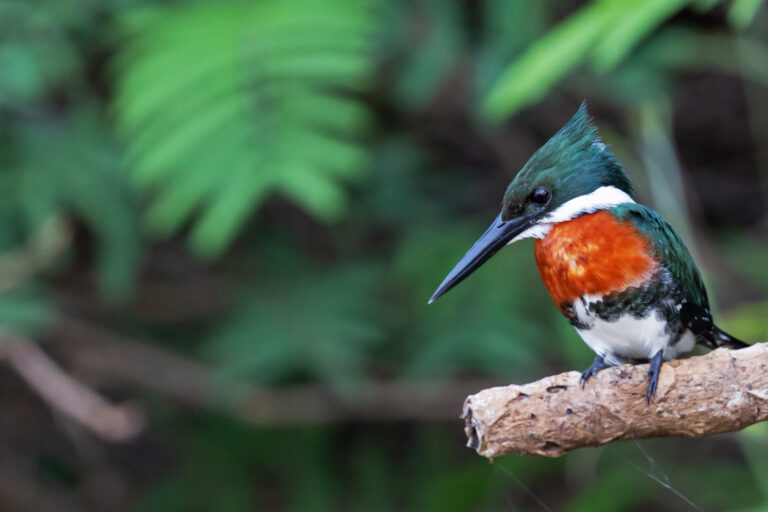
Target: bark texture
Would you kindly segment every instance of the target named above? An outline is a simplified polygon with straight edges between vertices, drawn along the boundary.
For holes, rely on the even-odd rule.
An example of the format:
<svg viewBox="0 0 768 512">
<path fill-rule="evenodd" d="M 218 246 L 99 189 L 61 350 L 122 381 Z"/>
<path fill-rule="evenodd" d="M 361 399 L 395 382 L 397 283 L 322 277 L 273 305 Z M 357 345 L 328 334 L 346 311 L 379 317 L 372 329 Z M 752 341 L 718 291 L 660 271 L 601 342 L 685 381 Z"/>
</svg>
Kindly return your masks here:
<svg viewBox="0 0 768 512">
<path fill-rule="evenodd" d="M 666 362 L 662 365 L 656 396 L 649 405 L 645 400 L 648 365 L 626 365 L 602 370 L 581 389 L 579 372 L 563 373 L 523 385 L 490 388 L 468 397 L 464 402 L 463 416 L 469 447 L 488 458 L 511 453 L 551 457 L 559 457 L 571 450 L 583 447 L 598 446 L 620 440 L 675 436 L 695 437 L 740 430 L 754 423 L 768 419 L 768 344 L 761 343 L 741 350 L 716 349 L 707 355 Z"/>
</svg>

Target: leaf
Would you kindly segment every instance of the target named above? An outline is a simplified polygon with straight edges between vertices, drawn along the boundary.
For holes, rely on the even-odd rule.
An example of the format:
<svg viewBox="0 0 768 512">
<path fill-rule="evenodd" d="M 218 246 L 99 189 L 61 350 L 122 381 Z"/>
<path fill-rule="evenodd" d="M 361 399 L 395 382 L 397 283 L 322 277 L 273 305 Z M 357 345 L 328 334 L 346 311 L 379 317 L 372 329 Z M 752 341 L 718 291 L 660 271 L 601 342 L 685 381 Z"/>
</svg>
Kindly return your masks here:
<svg viewBox="0 0 768 512">
<path fill-rule="evenodd" d="M 356 214 L 355 219 L 396 229 L 412 224 L 414 218 L 424 218 L 430 216 L 430 210 L 434 210 L 420 181 L 423 177 L 420 171 L 427 164 L 424 153 L 413 140 L 402 138 L 393 138 L 380 141 L 374 148 L 374 161 L 370 178 L 367 183 L 354 198 L 354 207 Z M 358 229 L 367 230 L 368 226 L 362 226 Z M 437 199 L 437 193 L 433 197 Z"/>
<path fill-rule="evenodd" d="M 413 302 L 400 305 L 404 310 L 416 312 L 412 318 L 407 317 L 408 371 L 413 376 L 443 376 L 462 370 L 489 372 L 507 376 L 514 374 L 516 380 L 535 376 L 527 372 L 537 350 L 553 350 L 553 343 L 573 343 L 573 339 L 555 336 L 549 327 L 561 322 L 567 324 L 552 305 L 536 272 L 531 248 L 524 243 L 510 248 L 491 260 L 468 279 L 434 304 L 427 306 L 426 301 L 445 275 L 482 231 L 478 224 L 474 228 L 456 223 L 444 225 L 427 225 L 412 229 L 404 239 L 395 257 L 394 272 L 412 292 L 408 297 Z M 513 292 L 525 289 L 527 294 Z"/>
<path fill-rule="evenodd" d="M 373 63 L 371 55 L 375 25 L 371 3 L 346 0 L 265 0 L 260 2 L 230 1 L 212 3 L 197 3 L 144 12 L 124 21 L 129 40 L 115 61 L 118 123 L 128 142 L 133 178 L 140 188 L 155 195 L 146 216 L 149 227 L 158 235 L 169 236 L 193 219 L 189 242 L 199 255 L 210 258 L 221 254 L 256 208 L 275 192 L 289 198 L 321 220 L 331 221 L 343 213 L 347 198 L 342 183 L 362 177 L 369 154 L 355 141 L 368 127 L 369 114 L 354 93 L 365 88 Z"/>
<path fill-rule="evenodd" d="M 18 125 L 14 147 L 16 155 L 6 173 L 0 175 L 0 186 L 6 200 L 0 215 L 1 231 L 18 232 L 21 238 L 27 238 L 53 217 L 75 217 L 85 222 L 95 236 L 98 243 L 96 270 L 101 291 L 108 299 L 115 300 L 125 297 L 133 285 L 140 252 L 140 243 L 133 198 L 120 166 L 119 153 L 101 120 L 85 108 L 80 114 L 57 120 L 45 120 Z"/>
<path fill-rule="evenodd" d="M 721 0 L 694 0 L 692 4 L 691 3 L 691 8 L 696 12 L 701 13 L 705 13 L 709 11 L 714 8 L 717 4 L 721 2 Z"/>
<path fill-rule="evenodd" d="M 728 20 L 731 25 L 740 30 L 744 30 L 750 26 L 760 9 L 764 5 L 764 0 L 734 0 L 728 12 Z"/>
<path fill-rule="evenodd" d="M 45 0 L 37 2 L 26 2 L 22 0 L 6 0 L 0 3 L 0 32 L 3 36 L 0 52 L 0 106 L 12 111 L 22 111 L 36 104 L 47 101 L 46 95 L 56 88 L 62 89 L 70 87 L 79 77 L 84 63 L 71 33 L 94 22 L 93 7 L 88 0 L 74 0 L 65 6 L 60 2 Z"/>
<path fill-rule="evenodd" d="M 624 10 L 622 3 L 614 0 L 604 0 L 595 2 L 581 9 L 546 35 L 538 39 L 518 58 L 506 69 L 490 91 L 483 107 L 483 115 L 492 120 L 498 120 L 513 112 L 542 98 L 554 84 L 583 61 L 597 40 Z"/>
<path fill-rule="evenodd" d="M 373 319 L 376 307 L 375 297 L 374 274 L 370 269 L 345 268 L 338 270 L 310 273 L 306 267 L 303 271 L 260 285 L 260 292 L 244 298 L 241 305 L 208 339 L 203 348 L 204 355 L 218 366 L 224 375 L 231 377 L 250 377 L 260 383 L 272 383 L 297 374 L 342 387 L 362 377 L 367 358 L 367 350 L 382 337 L 379 329 Z"/>
<path fill-rule="evenodd" d="M 0 293 L 0 326 L 3 335 L 21 335 L 27 337 L 32 337 L 41 333 L 53 320 L 54 314 L 45 294 L 37 287 L 28 284 Z"/>
<path fill-rule="evenodd" d="M 462 22 L 463 22 L 462 7 L 456 2 L 446 2 L 439 0 L 421 0 L 414 5 L 399 1 L 401 17 L 406 18 L 400 25 L 406 25 L 401 31 L 399 40 L 392 42 L 401 48 L 403 62 L 401 73 L 395 85 L 395 95 L 398 102 L 407 108 L 414 109 L 424 106 L 432 100 L 449 74 L 459 64 L 466 45 Z"/>
<path fill-rule="evenodd" d="M 672 27 L 662 31 L 637 52 L 637 64 L 647 72 L 647 68 L 658 68 L 668 74 L 684 72 L 695 72 L 714 69 L 722 72 L 734 74 L 763 85 L 768 84 L 768 67 L 763 57 L 768 49 L 764 43 L 758 39 L 745 36 L 734 37 L 726 33 L 711 33 L 688 28 L 683 29 Z"/>
<path fill-rule="evenodd" d="M 629 54 L 642 38 L 646 36 L 667 19 L 684 7 L 692 2 L 692 0 L 643 0 L 628 3 L 634 7 L 622 16 L 617 16 L 608 28 L 608 33 L 601 38 L 592 53 L 592 59 L 595 69 L 600 72 L 604 72 L 614 67 Z"/>
<path fill-rule="evenodd" d="M 678 11 L 694 1 L 690 0 L 596 0 L 566 19 L 544 36 L 536 40 L 531 46 L 509 65 L 494 85 L 485 100 L 482 113 L 489 120 L 499 120 L 543 98 L 558 82 L 584 62 L 591 61 L 596 71 L 604 72 L 613 68 L 627 57 L 640 41 Z"/>
<path fill-rule="evenodd" d="M 491 86 L 503 71 L 506 63 L 519 54 L 529 42 L 539 37 L 547 25 L 547 4 L 538 0 L 517 0 L 513 2 L 506 0 L 489 0 L 483 4 L 484 24 L 483 39 L 474 60 L 475 66 L 475 103 L 479 104 L 480 100 L 487 94 Z"/>
</svg>

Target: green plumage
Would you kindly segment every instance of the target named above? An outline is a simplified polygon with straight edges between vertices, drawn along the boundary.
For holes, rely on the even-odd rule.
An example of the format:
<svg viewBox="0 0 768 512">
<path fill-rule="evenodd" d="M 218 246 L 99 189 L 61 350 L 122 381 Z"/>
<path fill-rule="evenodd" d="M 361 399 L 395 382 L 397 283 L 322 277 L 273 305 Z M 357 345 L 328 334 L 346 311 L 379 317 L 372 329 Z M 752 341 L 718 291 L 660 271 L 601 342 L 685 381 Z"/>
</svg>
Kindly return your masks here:
<svg viewBox="0 0 768 512">
<path fill-rule="evenodd" d="M 665 311 L 669 324 L 679 321 L 695 335 L 698 342 L 711 348 L 722 346 L 741 349 L 745 344 L 719 329 L 713 322 L 705 286 L 694 260 L 683 242 L 674 230 L 658 213 L 643 205 L 635 203 L 625 203 L 610 209 L 618 220 L 631 222 L 639 232 L 651 242 L 654 258 L 661 263 L 671 276 L 671 282 L 667 284 L 665 293 L 672 293 L 680 310 Z"/>
<path fill-rule="evenodd" d="M 570 200 L 589 193 L 601 186 L 612 186 L 633 196 L 633 189 L 629 178 L 620 164 L 602 141 L 584 103 L 582 103 L 575 115 L 531 157 L 507 188 L 503 199 L 502 218 L 506 220 L 526 211 L 528 195 L 535 187 L 545 187 L 553 193 L 549 206 L 550 211 Z"/>
<path fill-rule="evenodd" d="M 663 264 L 671 274 L 679 287 L 683 298 L 696 306 L 708 309 L 709 307 L 707 295 L 703 281 L 691 255 L 682 241 L 670 225 L 657 213 L 644 205 L 636 203 L 624 203 L 610 210 L 619 220 L 632 222 L 636 229 L 644 236 L 650 240 L 655 259 Z"/>
<path fill-rule="evenodd" d="M 598 295 L 582 282 L 584 277 L 598 281 L 607 275 L 604 264 L 586 264 L 608 239 L 598 230 L 585 229 L 583 238 L 565 236 L 562 246 L 537 246 L 537 258 L 539 249 L 557 251 L 542 258 L 560 261 L 560 267 L 545 266 L 547 286 L 568 320 L 597 355 L 594 362 L 582 375 L 582 383 L 608 365 L 650 360 L 649 383 L 646 396 L 649 401 L 655 392 L 662 361 L 689 353 L 697 343 L 713 348 L 720 346 L 739 348 L 746 345 L 720 330 L 713 322 L 704 283 L 687 248 L 669 224 L 656 212 L 635 202 L 631 183 L 623 168 L 600 138 L 583 102 L 572 119 L 532 156 L 510 184 L 504 195 L 501 211 L 485 232 L 444 279 L 431 298 L 432 302 L 462 281 L 507 244 L 530 237 L 542 239 L 557 235 L 557 226 L 570 222 L 578 217 L 607 211 L 621 223 L 631 223 L 639 235 L 647 240 L 650 255 L 656 263 L 650 270 L 627 276 L 618 288 L 607 288 Z M 608 244 L 611 251 L 620 252 Z"/>
</svg>

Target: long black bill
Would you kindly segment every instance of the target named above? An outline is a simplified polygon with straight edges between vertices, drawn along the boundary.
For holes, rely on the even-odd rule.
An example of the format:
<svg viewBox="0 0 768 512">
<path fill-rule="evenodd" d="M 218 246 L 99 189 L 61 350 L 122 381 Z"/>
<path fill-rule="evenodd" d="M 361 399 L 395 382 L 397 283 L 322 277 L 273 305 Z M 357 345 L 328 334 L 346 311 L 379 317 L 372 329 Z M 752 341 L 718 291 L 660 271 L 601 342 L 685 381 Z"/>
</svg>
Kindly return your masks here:
<svg viewBox="0 0 768 512">
<path fill-rule="evenodd" d="M 490 226 L 455 266 L 436 290 L 428 302 L 430 304 L 458 284 L 472 273 L 501 249 L 512 239 L 533 225 L 533 219 L 535 215 L 527 215 L 504 222 L 499 214 Z"/>
</svg>

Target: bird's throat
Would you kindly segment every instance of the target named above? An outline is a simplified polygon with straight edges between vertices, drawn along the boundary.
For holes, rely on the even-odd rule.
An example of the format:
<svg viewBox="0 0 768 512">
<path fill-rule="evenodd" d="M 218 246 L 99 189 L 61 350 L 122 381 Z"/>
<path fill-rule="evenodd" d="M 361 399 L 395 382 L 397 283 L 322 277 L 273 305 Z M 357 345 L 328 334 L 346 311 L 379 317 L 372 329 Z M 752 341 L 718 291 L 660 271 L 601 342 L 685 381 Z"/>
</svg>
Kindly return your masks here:
<svg viewBox="0 0 768 512">
<path fill-rule="evenodd" d="M 554 224 L 544 238 L 535 240 L 535 255 L 540 274 L 555 303 L 561 311 L 565 311 L 574 301 L 584 296 L 602 296 L 640 285 L 651 278 L 659 267 L 652 255 L 651 242 L 639 233 L 630 222 L 619 222 L 607 209 L 593 213 L 583 214 L 568 221 Z"/>
</svg>

